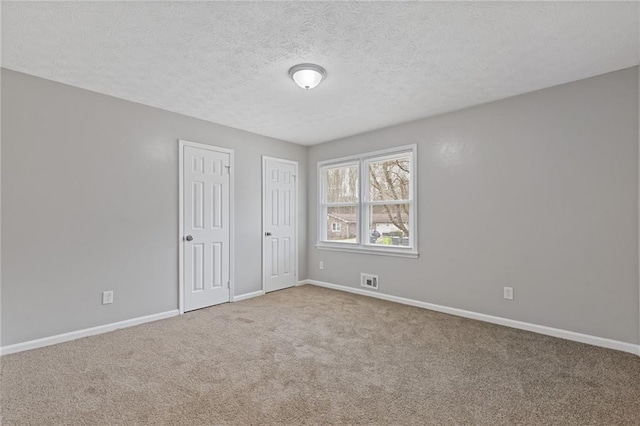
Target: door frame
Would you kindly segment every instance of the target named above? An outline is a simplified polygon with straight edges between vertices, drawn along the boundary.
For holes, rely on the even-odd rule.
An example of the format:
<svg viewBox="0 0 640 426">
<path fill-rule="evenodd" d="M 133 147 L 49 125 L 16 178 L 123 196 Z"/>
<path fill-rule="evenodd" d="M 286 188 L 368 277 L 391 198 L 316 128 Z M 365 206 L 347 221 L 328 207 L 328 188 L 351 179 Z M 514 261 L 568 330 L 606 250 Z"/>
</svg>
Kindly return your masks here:
<svg viewBox="0 0 640 426">
<path fill-rule="evenodd" d="M 267 160 L 272 160 L 290 164 L 295 166 L 295 200 L 294 207 L 295 211 L 294 232 L 296 249 L 295 250 L 295 259 L 294 263 L 295 267 L 294 276 L 295 280 L 293 286 L 297 285 L 299 266 L 298 262 L 299 246 L 298 238 L 299 213 L 299 165 L 298 161 L 263 155 L 262 158 L 262 207 L 261 211 L 262 221 L 261 238 L 262 260 L 262 294 L 266 294 L 266 270 L 265 247 L 265 235 L 266 191 L 266 171 L 266 164 Z"/>
<path fill-rule="evenodd" d="M 217 146 L 205 144 L 180 139 L 178 140 L 179 156 L 179 181 L 178 194 L 179 216 L 178 232 L 179 260 L 178 280 L 179 294 L 179 313 L 184 314 L 184 226 L 183 195 L 184 176 L 183 172 L 184 150 L 185 147 L 192 147 L 217 152 L 229 154 L 229 192 L 230 208 L 229 217 L 229 282 L 229 302 L 233 302 L 234 296 L 235 273 L 234 268 L 235 263 L 234 252 L 235 245 L 234 230 L 234 177 L 235 169 L 234 150 Z"/>
</svg>

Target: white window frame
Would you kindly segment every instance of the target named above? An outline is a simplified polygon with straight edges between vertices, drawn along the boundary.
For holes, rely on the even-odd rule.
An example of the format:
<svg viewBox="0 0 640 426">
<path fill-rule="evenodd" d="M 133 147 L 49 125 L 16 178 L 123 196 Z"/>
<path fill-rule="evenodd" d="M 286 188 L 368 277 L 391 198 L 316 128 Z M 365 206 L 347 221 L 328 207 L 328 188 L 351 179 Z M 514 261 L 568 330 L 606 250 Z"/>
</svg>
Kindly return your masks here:
<svg viewBox="0 0 640 426">
<path fill-rule="evenodd" d="M 316 248 L 324 250 L 329 250 L 370 254 L 401 257 L 417 258 L 419 254 L 418 250 L 417 165 L 417 145 L 413 144 L 329 160 L 322 161 L 317 163 L 318 198 L 317 219 L 318 230 Z M 395 158 L 404 155 L 408 155 L 410 159 L 410 169 L 409 200 L 394 203 L 409 203 L 409 246 L 389 246 L 369 243 L 369 206 L 377 204 L 390 204 L 383 201 L 369 201 L 369 187 L 368 164 L 390 158 Z M 358 188 L 357 203 L 325 203 L 325 169 L 332 167 L 345 167 L 357 164 L 359 177 Z M 328 241 L 327 236 L 327 209 L 331 206 L 357 206 L 356 213 L 358 219 L 357 242 Z"/>
<path fill-rule="evenodd" d="M 337 233 L 337 232 L 341 232 L 341 223 L 339 222 L 332 222 L 331 225 L 331 231 Z"/>
</svg>

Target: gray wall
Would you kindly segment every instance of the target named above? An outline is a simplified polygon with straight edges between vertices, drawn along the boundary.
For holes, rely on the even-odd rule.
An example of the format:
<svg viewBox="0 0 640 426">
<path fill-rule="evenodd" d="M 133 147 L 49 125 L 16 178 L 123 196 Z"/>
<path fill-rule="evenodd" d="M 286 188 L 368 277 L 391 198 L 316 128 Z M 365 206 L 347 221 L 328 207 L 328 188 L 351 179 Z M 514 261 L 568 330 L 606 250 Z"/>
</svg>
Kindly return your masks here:
<svg viewBox="0 0 640 426">
<path fill-rule="evenodd" d="M 3 69 L 2 74 L 2 335 L 2 346 L 178 308 L 178 138 L 235 149 L 236 155 L 236 295 L 259 290 L 261 285 L 261 154 L 300 161 L 301 171 L 306 168 L 306 147 L 299 146 Z M 300 184 L 300 279 L 306 278 L 306 183 L 302 174 Z M 115 304 L 101 306 L 101 291 L 114 289 Z"/>
<path fill-rule="evenodd" d="M 633 343 L 639 342 L 638 231 L 638 67 L 624 70 L 488 104 L 311 147 L 308 154 L 309 174 L 309 278 L 357 288 L 361 271 L 380 275 L 379 292 Z M 418 143 L 419 248 L 420 256 L 418 260 L 316 250 L 317 161 L 412 143 Z M 502 300 L 502 287 L 514 286 L 515 301 Z M 324 261 L 324 270 L 318 270 L 318 261 Z"/>
<path fill-rule="evenodd" d="M 638 67 L 423 120 L 306 148 L 2 69 L 2 346 L 10 344 L 155 313 L 177 309 L 177 138 L 236 149 L 236 295 L 258 290 L 261 284 L 261 154 L 298 160 L 302 171 L 307 167 L 309 182 L 301 172 L 300 213 L 300 277 L 357 287 L 361 271 L 380 274 L 380 292 L 639 344 L 638 231 Z M 420 258 L 416 260 L 316 250 L 316 161 L 411 143 L 418 143 L 419 238 Z M 115 304 L 103 306 L 99 303 L 102 290 L 115 289 Z M 502 300 L 502 286 L 515 287 L 515 301 Z M 325 261 L 325 270 L 318 270 L 318 261 Z"/>
</svg>

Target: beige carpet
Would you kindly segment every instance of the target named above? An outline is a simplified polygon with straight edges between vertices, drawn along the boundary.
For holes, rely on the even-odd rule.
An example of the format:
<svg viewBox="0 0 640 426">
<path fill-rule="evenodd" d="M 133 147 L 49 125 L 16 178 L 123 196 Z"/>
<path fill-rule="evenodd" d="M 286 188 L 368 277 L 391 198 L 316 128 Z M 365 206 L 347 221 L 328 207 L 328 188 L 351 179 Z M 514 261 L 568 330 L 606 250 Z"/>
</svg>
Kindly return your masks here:
<svg viewBox="0 0 640 426">
<path fill-rule="evenodd" d="M 640 425 L 640 357 L 369 298 L 306 285 L 234 304 L 226 304 L 161 321 L 2 358 L 1 395 L 3 425 L 131 425 L 269 425 L 334 424 L 401 425 L 498 425 L 502 424 L 555 425 Z"/>
</svg>

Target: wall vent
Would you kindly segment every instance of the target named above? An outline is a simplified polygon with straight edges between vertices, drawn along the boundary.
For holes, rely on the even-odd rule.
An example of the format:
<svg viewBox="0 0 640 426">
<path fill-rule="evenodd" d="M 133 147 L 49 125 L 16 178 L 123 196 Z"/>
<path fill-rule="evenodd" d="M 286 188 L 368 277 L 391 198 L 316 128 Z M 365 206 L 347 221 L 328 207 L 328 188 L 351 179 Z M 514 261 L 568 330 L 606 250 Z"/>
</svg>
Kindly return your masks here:
<svg viewBox="0 0 640 426">
<path fill-rule="evenodd" d="M 376 275 L 361 273 L 361 286 L 364 287 L 372 289 L 378 289 L 378 276 Z"/>
</svg>

